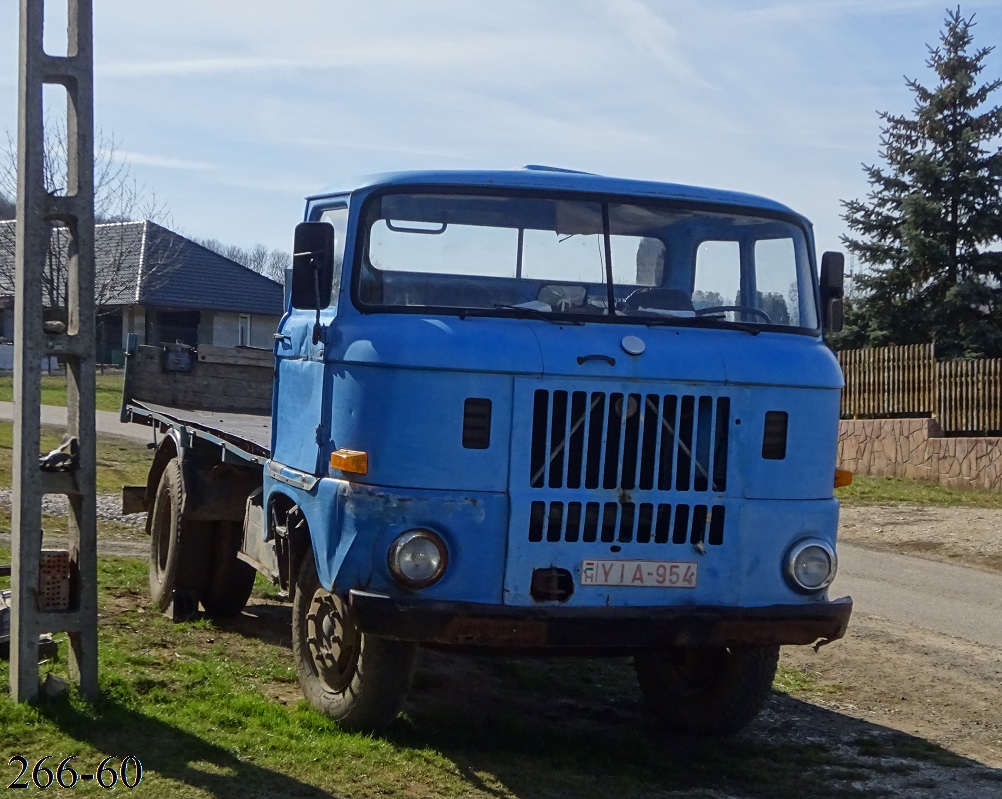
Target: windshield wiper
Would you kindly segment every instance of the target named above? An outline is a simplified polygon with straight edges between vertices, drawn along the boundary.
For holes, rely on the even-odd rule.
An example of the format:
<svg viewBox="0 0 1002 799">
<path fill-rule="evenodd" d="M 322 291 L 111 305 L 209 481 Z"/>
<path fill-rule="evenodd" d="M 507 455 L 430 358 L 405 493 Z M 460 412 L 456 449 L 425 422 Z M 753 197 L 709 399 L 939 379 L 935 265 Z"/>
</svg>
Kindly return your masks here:
<svg viewBox="0 0 1002 799">
<path fill-rule="evenodd" d="M 554 318 L 552 314 L 534 308 L 504 303 L 496 303 L 491 309 L 483 308 L 466 309 L 459 313 L 459 318 L 491 316 L 494 310 L 515 311 L 521 316 L 546 321 L 553 324 L 564 325 L 584 325 L 581 321 Z"/>
<path fill-rule="evenodd" d="M 687 326 L 720 329 L 737 329 L 756 336 L 762 332 L 759 327 L 747 323 L 730 321 L 710 316 L 665 317 L 653 318 L 643 318 L 630 316 L 630 320 L 635 320 L 649 326 Z"/>
</svg>

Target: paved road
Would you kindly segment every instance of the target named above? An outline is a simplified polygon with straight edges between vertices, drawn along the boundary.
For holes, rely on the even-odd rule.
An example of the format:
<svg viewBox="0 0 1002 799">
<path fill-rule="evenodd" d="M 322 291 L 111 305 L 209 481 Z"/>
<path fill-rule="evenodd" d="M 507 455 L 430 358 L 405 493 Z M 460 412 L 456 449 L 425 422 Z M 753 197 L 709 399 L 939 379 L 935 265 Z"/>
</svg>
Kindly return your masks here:
<svg viewBox="0 0 1002 799">
<path fill-rule="evenodd" d="M 903 555 L 868 550 L 843 544 L 839 546 L 839 573 L 831 590 L 831 596 L 852 595 L 856 611 L 1002 649 L 1002 576 Z"/>
<path fill-rule="evenodd" d="M 119 416 L 118 412 L 96 411 L 96 426 L 98 432 L 122 436 L 144 442 L 153 441 L 151 428 L 140 425 L 128 423 L 124 424 L 119 421 Z M 47 406 L 42 406 L 42 423 L 57 426 L 65 426 L 66 420 L 66 411 L 65 407 Z M 0 421 L 9 421 L 13 419 L 13 404 L 9 402 L 0 402 Z"/>
</svg>

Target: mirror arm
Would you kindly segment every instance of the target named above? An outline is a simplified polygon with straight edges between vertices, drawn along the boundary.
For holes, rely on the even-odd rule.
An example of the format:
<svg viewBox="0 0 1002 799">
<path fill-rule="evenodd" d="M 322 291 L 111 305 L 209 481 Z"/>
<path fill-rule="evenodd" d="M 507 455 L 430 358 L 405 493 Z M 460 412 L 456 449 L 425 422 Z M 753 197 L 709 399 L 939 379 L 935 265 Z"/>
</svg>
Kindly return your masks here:
<svg viewBox="0 0 1002 799">
<path fill-rule="evenodd" d="M 320 299 L 319 270 L 317 267 L 315 255 L 311 259 L 311 263 L 313 270 L 315 294 L 316 318 L 312 334 L 312 343 L 315 345 L 320 343 L 322 331 L 320 309 Z"/>
</svg>

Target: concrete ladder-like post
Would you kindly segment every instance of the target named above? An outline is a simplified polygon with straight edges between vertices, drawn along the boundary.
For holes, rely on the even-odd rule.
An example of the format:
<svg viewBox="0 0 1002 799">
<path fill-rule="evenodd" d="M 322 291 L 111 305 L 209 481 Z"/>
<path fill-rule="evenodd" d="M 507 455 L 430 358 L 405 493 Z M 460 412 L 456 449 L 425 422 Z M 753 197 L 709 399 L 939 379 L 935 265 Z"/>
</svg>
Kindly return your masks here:
<svg viewBox="0 0 1002 799">
<path fill-rule="evenodd" d="M 93 0 L 68 0 L 68 44 L 66 56 L 51 56 L 43 51 L 44 0 L 20 0 L 17 232 L 16 255 L 12 541 L 11 693 L 16 701 L 28 701 L 38 694 L 38 635 L 47 632 L 68 632 L 70 640 L 69 669 L 84 696 L 95 699 L 98 693 L 97 666 L 96 457 L 95 414 L 95 294 L 93 148 Z M 41 360 L 56 353 L 65 360 L 67 377 L 67 434 L 78 439 L 79 455 L 75 469 L 64 472 L 45 472 L 39 466 Z M 70 561 L 70 610 L 42 612 L 38 601 L 42 539 L 41 504 L 44 494 L 65 494 L 70 502 L 67 524 Z M 61 84 L 67 92 L 67 183 L 65 197 L 47 193 L 44 170 L 43 84 Z M 65 334 L 45 333 L 42 289 L 51 222 L 63 225 L 68 236 L 67 323 Z"/>
</svg>

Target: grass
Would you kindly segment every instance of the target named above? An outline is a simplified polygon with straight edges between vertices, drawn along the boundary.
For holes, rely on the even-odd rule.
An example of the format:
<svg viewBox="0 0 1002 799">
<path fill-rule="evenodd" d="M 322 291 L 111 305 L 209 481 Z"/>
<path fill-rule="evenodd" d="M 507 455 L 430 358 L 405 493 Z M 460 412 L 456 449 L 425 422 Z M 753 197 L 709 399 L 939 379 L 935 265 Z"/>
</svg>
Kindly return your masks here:
<svg viewBox="0 0 1002 799">
<path fill-rule="evenodd" d="M 669 736 L 643 724 L 630 660 L 548 659 L 465 657 L 424 651 L 406 712 L 382 738 L 348 734 L 301 702 L 288 646 L 289 607 L 254 598 L 249 611 L 257 617 L 216 624 L 204 619 L 174 625 L 146 605 L 146 566 L 139 560 L 100 558 L 100 700 L 92 705 L 74 693 L 19 706 L 7 699 L 7 673 L 0 663 L 0 768 L 20 754 L 34 764 L 46 754 L 54 771 L 68 755 L 78 773 L 92 773 L 107 756 L 117 771 L 123 758 L 133 754 L 143 765 L 142 797 L 268 796 L 334 797 L 562 797 L 738 795 L 760 799 L 815 799 L 874 795 L 850 782 L 880 773 L 879 763 L 867 764 L 873 748 L 860 732 L 859 757 L 781 733 L 773 720 L 737 737 L 719 740 Z M 786 668 L 777 679 L 778 690 L 798 694 L 828 690 L 806 673 Z M 104 794 L 98 785 L 80 782 L 74 790 L 84 795 Z M 44 664 L 44 673 L 66 675 L 65 662 Z M 916 743 L 913 756 L 925 759 L 938 754 Z M 896 756 L 910 757 L 905 742 L 894 746 Z M 0 563 L 10 555 L 0 548 Z"/>
<path fill-rule="evenodd" d="M 116 373 L 98 374 L 96 378 L 96 409 L 106 411 L 116 411 L 120 410 L 124 376 L 120 371 Z M 41 402 L 45 405 L 66 406 L 66 376 L 50 375 L 42 375 Z M 0 375 L 0 401 L 11 402 L 13 398 L 13 378 L 11 374 Z"/>
<path fill-rule="evenodd" d="M 815 676 L 801 669 L 780 666 L 773 683 L 773 689 L 779 692 L 788 694 L 792 696 L 830 696 L 845 693 L 845 687 L 839 683 L 829 683 L 819 684 Z"/>
<path fill-rule="evenodd" d="M 862 506 L 892 503 L 903 503 L 940 506 L 991 508 L 1002 508 L 1002 493 L 984 490 L 953 488 L 919 480 L 855 475 L 851 485 L 837 490 L 836 495 L 846 506 Z"/>
<path fill-rule="evenodd" d="M 99 493 L 119 493 L 124 484 L 145 484 L 153 453 L 141 442 L 110 435 L 99 435 L 97 445 L 97 489 Z M 13 423 L 0 421 L 0 487 L 10 487 L 13 453 Z M 54 427 L 42 427 L 41 451 L 46 452 L 59 445 L 64 432 Z"/>
</svg>

